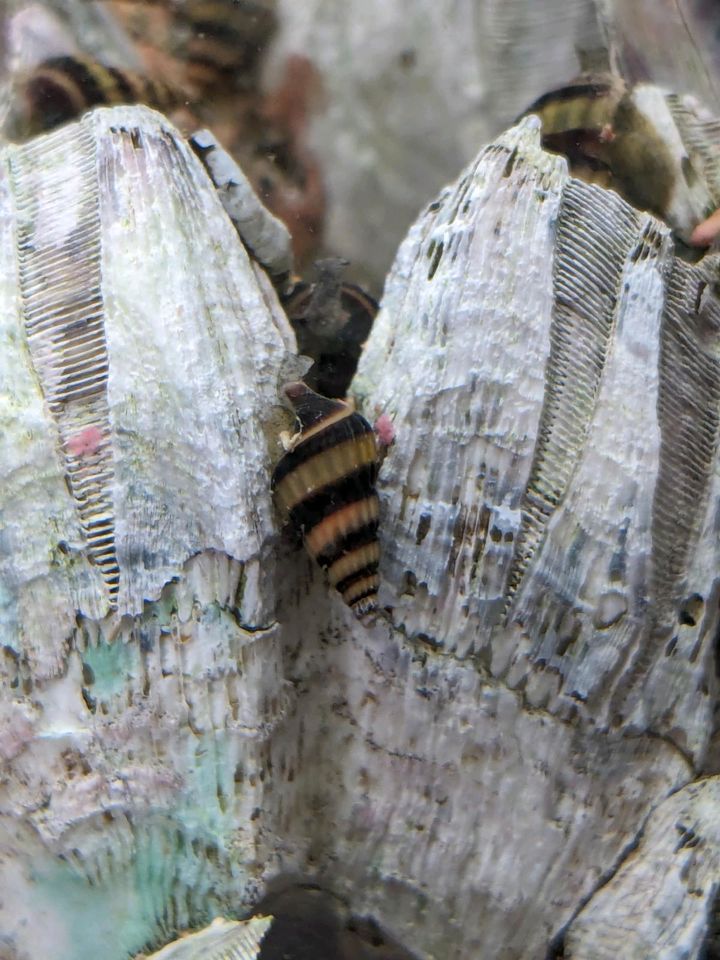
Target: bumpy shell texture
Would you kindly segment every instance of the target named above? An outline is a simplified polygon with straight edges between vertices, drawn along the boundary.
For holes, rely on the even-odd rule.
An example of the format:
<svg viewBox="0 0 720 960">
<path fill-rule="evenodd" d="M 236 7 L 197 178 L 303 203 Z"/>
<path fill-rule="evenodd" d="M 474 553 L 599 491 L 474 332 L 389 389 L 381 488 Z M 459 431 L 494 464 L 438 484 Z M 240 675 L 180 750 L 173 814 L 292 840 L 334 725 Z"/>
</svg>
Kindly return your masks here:
<svg viewBox="0 0 720 960">
<path fill-rule="evenodd" d="M 718 596 L 718 315 L 712 258 L 694 267 L 674 258 L 670 229 L 609 193 L 568 178 L 565 161 L 542 152 L 533 121 L 500 136 L 420 217 L 400 251 L 354 387 L 397 428 L 378 486 L 385 619 L 358 625 L 301 552 L 284 558 L 270 502 L 269 467 L 281 456 L 262 420 L 276 400 L 287 345 L 275 295 L 254 269 L 200 164 L 164 121 L 144 110 L 95 114 L 63 134 L 3 154 L 1 268 L 3 549 L 0 828 L 0 925 L 11 956 L 120 960 L 221 913 L 248 912 L 281 873 L 326 885 L 423 958 L 543 957 L 562 934 L 590 958 L 618 956 L 607 890 L 646 889 L 654 908 L 623 929 L 623 945 L 659 941 L 682 909 L 682 945 L 695 956 L 712 911 L 719 844 L 712 815 L 715 784 L 691 797 L 696 772 L 711 773 Z M 35 324 L 45 297 L 56 340 Z M 85 383 L 75 367 L 75 335 L 85 344 Z M 43 291 L 41 277 L 57 263 L 62 281 Z M 95 541 L 90 496 L 105 527 Z M 81 162 L 89 180 L 66 187 Z"/>
<path fill-rule="evenodd" d="M 8 767 L 0 841 L 9 871 L 2 880 L 18 897 L 3 907 L 2 933 L 18 953 L 78 960 L 102 952 L 123 958 L 175 931 L 202 924 L 212 913 L 249 908 L 258 870 L 248 870 L 245 834 L 262 803 L 255 771 L 267 737 L 287 708 L 286 691 L 277 664 L 276 600 L 272 592 L 274 519 L 267 476 L 275 430 L 264 431 L 264 417 L 277 401 L 277 385 L 294 339 L 267 277 L 253 264 L 200 161 L 166 119 L 142 107 L 95 111 L 73 126 L 0 153 L 0 355 L 1 490 L 0 627 L 3 648 L 0 753 Z M 19 876 L 31 860 L 32 887 L 47 885 L 61 925 L 26 924 L 33 899 Z M 217 736 L 228 748 L 222 763 L 213 759 Z M 4 827 L 17 825 L 17 843 Z"/>
<path fill-rule="evenodd" d="M 389 279 L 381 312 L 360 369 L 359 386 L 397 420 L 399 444 L 387 462 L 389 516 L 399 518 L 388 533 L 384 573 L 405 596 L 397 612 L 409 633 L 430 637 L 443 649 L 475 653 L 511 685 L 522 683 L 539 703 L 561 704 L 551 692 L 558 683 L 568 704 L 592 703 L 601 716 L 669 731 L 678 715 L 684 716 L 680 744 L 702 754 L 710 730 L 715 681 L 707 666 L 717 622 L 719 546 L 713 531 L 720 493 L 717 454 L 720 401 L 720 317 L 713 256 L 694 267 L 674 257 L 669 227 L 633 209 L 614 193 L 566 177 L 565 160 L 539 151 L 536 122 L 532 117 L 487 148 L 454 188 L 444 193 L 412 230 Z M 396 370 L 415 369 L 420 394 L 406 389 Z"/>
<path fill-rule="evenodd" d="M 191 144 L 202 160 L 218 190 L 221 203 L 256 260 L 261 263 L 278 287 L 283 287 L 293 270 L 293 260 L 289 233 L 285 225 L 264 208 L 248 179 L 231 158 L 219 145 L 210 131 L 204 130 L 193 133 Z"/>
<path fill-rule="evenodd" d="M 0 571 L 5 588 L 0 606 L 0 623 L 7 634 L 26 637 L 21 654 L 51 673 L 77 612 L 95 618 L 139 612 L 145 600 L 157 596 L 190 556 L 210 547 L 236 557 L 257 554 L 272 523 L 268 499 L 262 495 L 265 444 L 260 425 L 265 409 L 277 399 L 274 388 L 284 333 L 267 324 L 267 298 L 254 279 L 247 257 L 197 158 L 161 117 L 143 108 L 96 111 L 73 126 L 2 153 L 0 177 L 0 228 L 3 232 L 2 321 L 8 342 L 2 358 L 4 393 L 2 480 L 3 498 L 23 520 L 7 527 Z M 179 404 L 188 409 L 181 435 L 167 429 Z M 20 307 L 24 338 L 12 333 Z M 253 386 L 258 372 L 267 384 L 259 393 Z M 246 499 L 247 483 L 257 486 L 258 496 Z M 222 389 L 205 391 L 208 383 L 223 383 Z M 52 431 L 40 430 L 50 417 Z"/>
</svg>

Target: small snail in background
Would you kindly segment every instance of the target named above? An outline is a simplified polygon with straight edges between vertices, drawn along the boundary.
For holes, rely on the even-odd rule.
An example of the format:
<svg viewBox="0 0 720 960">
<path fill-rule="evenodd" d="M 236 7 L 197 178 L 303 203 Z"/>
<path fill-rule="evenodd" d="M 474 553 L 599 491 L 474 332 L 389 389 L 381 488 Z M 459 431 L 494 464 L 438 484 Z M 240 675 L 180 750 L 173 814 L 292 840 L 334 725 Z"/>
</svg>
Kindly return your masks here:
<svg viewBox="0 0 720 960">
<path fill-rule="evenodd" d="M 165 111 L 177 105 L 182 99 L 181 92 L 162 82 L 136 72 L 103 64 L 89 57 L 68 55 L 51 58 L 41 62 L 24 78 L 21 87 L 23 106 L 22 128 L 25 136 L 56 128 L 82 115 L 93 107 L 140 103 Z"/>
<path fill-rule="evenodd" d="M 718 167 L 720 156 L 711 133 L 711 124 L 700 117 L 680 98 L 649 84 L 627 85 L 620 77 L 607 73 L 582 75 L 559 88 L 546 93 L 527 108 L 524 115 L 535 114 L 542 122 L 542 146 L 566 156 L 573 176 L 614 190 L 635 207 L 652 213 L 664 220 L 685 244 L 707 246 L 718 231 L 711 216 L 720 204 L 712 185 L 716 177 L 710 167 Z"/>
</svg>

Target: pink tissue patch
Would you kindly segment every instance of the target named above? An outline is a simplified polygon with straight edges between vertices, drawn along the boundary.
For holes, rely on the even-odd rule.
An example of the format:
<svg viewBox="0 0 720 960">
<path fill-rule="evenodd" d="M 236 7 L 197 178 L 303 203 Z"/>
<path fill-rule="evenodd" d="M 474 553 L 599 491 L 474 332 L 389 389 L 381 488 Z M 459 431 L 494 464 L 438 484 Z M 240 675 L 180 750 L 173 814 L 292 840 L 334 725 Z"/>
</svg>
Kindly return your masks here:
<svg viewBox="0 0 720 960">
<path fill-rule="evenodd" d="M 88 426 L 68 439 L 67 444 L 67 449 L 70 454 L 77 457 L 90 456 L 96 453 L 103 439 L 103 433 L 97 426 Z"/>
<path fill-rule="evenodd" d="M 377 435 L 379 443 L 383 446 L 388 447 L 395 441 L 395 430 L 392 421 L 388 415 L 384 413 L 377 418 L 374 424 L 374 429 Z"/>
<path fill-rule="evenodd" d="M 716 210 L 713 214 L 697 226 L 695 228 L 690 238 L 690 242 L 693 246 L 706 247 L 712 244 L 720 232 L 720 210 Z"/>
</svg>

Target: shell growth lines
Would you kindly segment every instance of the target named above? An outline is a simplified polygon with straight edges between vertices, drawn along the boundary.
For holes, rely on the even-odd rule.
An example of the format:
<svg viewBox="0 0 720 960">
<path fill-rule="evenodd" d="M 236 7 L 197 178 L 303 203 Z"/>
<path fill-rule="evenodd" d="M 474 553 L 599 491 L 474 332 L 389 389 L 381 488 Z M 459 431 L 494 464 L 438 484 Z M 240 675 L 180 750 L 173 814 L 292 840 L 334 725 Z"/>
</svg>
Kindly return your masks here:
<svg viewBox="0 0 720 960">
<path fill-rule="evenodd" d="M 98 183 L 94 140 L 89 130 L 81 124 L 71 140 L 64 131 L 17 148 L 10 156 L 9 169 L 17 210 L 17 256 L 22 310 L 31 357 L 47 404 L 57 426 L 69 488 L 73 496 L 92 561 L 100 568 L 110 602 L 115 606 L 119 584 L 119 568 L 116 554 L 111 486 L 113 473 L 107 393 L 108 363 L 101 288 L 101 250 Z"/>
</svg>

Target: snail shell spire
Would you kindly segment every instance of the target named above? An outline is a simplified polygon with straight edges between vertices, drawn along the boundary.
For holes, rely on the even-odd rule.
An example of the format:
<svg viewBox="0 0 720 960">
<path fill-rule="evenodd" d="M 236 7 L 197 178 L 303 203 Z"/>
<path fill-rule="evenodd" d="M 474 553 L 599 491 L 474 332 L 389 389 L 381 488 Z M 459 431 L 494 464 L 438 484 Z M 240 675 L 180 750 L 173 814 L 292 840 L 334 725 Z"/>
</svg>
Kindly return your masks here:
<svg viewBox="0 0 720 960">
<path fill-rule="evenodd" d="M 277 506 L 293 527 L 301 532 L 307 550 L 327 572 L 330 581 L 359 618 L 377 609 L 379 546 L 377 534 L 379 506 L 375 485 L 379 463 L 379 453 L 374 432 L 369 423 L 346 402 L 322 397 L 299 381 L 285 386 L 285 393 L 292 404 L 300 424 L 300 431 L 291 448 L 279 462 L 273 474 L 272 486 Z"/>
</svg>

